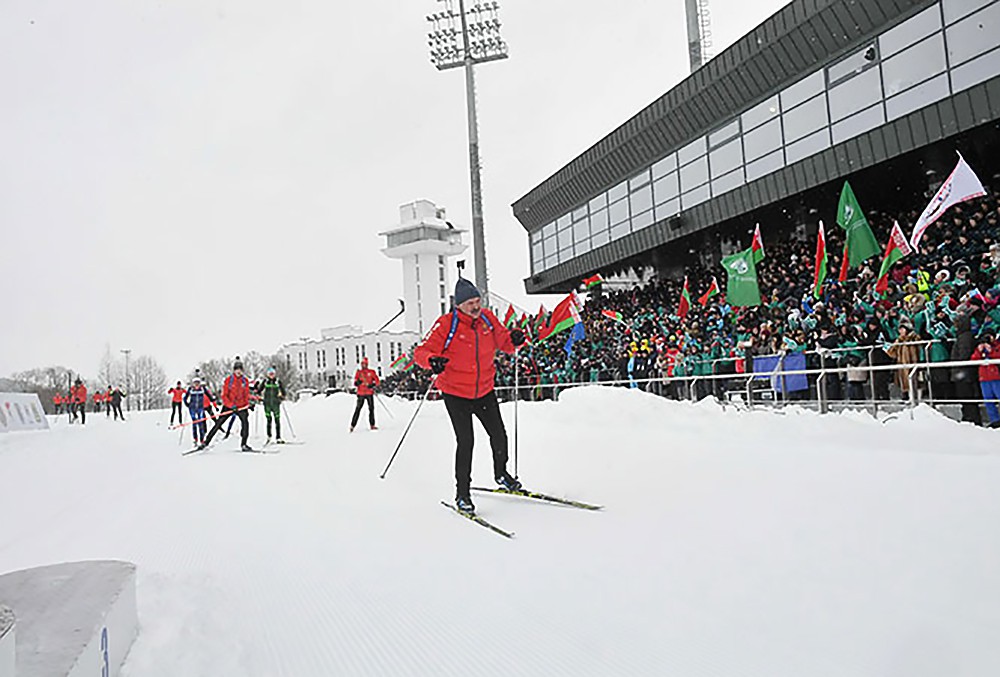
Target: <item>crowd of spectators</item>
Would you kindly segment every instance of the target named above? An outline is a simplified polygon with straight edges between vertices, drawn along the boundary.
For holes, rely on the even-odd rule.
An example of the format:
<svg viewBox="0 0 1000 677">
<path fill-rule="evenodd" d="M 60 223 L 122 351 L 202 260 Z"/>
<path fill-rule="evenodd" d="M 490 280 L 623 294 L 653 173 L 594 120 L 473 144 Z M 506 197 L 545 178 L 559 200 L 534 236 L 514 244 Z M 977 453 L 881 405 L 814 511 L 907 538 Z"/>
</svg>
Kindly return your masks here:
<svg viewBox="0 0 1000 677">
<path fill-rule="evenodd" d="M 817 300 L 812 293 L 816 238 L 769 240 L 766 224 L 762 225 L 766 256 L 757 266 L 762 305 L 748 308 L 732 308 L 725 299 L 725 271 L 694 264 L 685 269 L 693 304 L 684 319 L 677 315 L 682 279 L 654 279 L 627 289 L 606 289 L 589 295 L 582 312 L 587 337 L 565 351 L 565 333 L 522 349 L 517 366 L 522 398 L 547 397 L 564 384 L 616 380 L 636 387 L 646 387 L 644 380 L 675 376 L 696 376 L 750 372 L 755 357 L 804 352 L 808 367 L 842 367 L 846 371 L 824 376 L 824 394 L 829 400 L 907 398 L 911 384 L 907 369 L 852 373 L 848 367 L 956 361 L 1000 356 L 997 333 L 1000 328 L 1000 206 L 991 191 L 987 197 L 951 208 L 924 236 L 919 250 L 894 265 L 886 293 L 875 292 L 881 254 L 852 269 L 844 283 L 838 281 L 844 232 L 835 226 L 826 228 L 830 273 Z M 915 383 L 922 396 L 935 399 L 980 400 L 993 380 L 1000 391 L 1000 372 L 986 365 L 978 368 L 930 368 L 919 373 Z M 686 383 L 652 384 L 652 390 L 670 397 L 721 395 L 726 383 L 705 379 L 690 387 Z M 879 243 L 885 243 L 895 219 L 905 228 L 917 220 L 919 211 L 893 215 L 870 212 L 868 217 Z M 415 369 L 386 378 L 386 390 L 421 392 L 427 387 L 429 374 Z M 515 383 L 513 358 L 499 355 L 497 386 L 512 387 Z M 723 290 L 703 307 L 697 300 L 715 276 Z M 969 403 L 963 407 L 963 419 L 979 422 L 979 405 Z M 813 398 L 818 385 L 813 378 L 808 391 L 784 395 L 790 398 Z M 997 408 L 987 406 L 990 422 L 1000 425 Z M 622 322 L 604 315 L 604 309 L 620 313 Z"/>
</svg>

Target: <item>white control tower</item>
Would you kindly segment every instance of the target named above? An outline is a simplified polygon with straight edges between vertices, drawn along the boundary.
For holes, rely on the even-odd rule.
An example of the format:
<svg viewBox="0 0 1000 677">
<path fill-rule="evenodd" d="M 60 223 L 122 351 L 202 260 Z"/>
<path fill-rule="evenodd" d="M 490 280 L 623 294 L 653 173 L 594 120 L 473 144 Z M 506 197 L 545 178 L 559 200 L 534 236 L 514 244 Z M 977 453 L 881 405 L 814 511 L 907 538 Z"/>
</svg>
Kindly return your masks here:
<svg viewBox="0 0 1000 677">
<path fill-rule="evenodd" d="M 463 229 L 457 229 L 446 221 L 445 209 L 427 200 L 420 200 L 400 206 L 400 226 L 380 234 L 386 236 L 386 247 L 381 250 L 387 257 L 399 259 L 403 262 L 403 288 L 405 308 L 405 329 L 422 335 L 428 331 L 438 317 L 449 310 L 451 297 L 454 287 L 453 276 L 448 259 L 462 253 L 468 246 L 462 242 Z"/>
</svg>

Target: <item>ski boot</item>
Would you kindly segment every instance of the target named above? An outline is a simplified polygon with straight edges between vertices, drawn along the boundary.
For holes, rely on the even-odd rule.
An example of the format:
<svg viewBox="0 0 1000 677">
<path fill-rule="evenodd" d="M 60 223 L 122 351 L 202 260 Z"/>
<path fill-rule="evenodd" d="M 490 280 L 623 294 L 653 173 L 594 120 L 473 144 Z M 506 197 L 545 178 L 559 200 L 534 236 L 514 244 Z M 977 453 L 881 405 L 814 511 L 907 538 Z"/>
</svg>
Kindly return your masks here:
<svg viewBox="0 0 1000 677">
<path fill-rule="evenodd" d="M 515 492 L 522 491 L 524 486 L 516 479 L 512 477 L 506 471 L 500 476 L 495 479 L 495 480 L 500 487 L 508 491 Z"/>
<path fill-rule="evenodd" d="M 276 440 L 276 444 L 285 444 L 286 442 L 281 438 L 277 438 Z"/>
<path fill-rule="evenodd" d="M 370 429 L 374 431 L 374 430 L 378 430 L 378 427 L 376 425 L 372 425 L 371 424 Z"/>
<path fill-rule="evenodd" d="M 247 444 L 243 444 L 242 446 L 241 444 L 241 451 L 246 452 L 252 452 L 255 450 L 252 448 Z"/>
<path fill-rule="evenodd" d="M 456 496 L 455 503 L 456 507 L 459 511 L 471 514 L 475 514 L 475 507 L 471 500 L 469 494 L 460 494 Z"/>
</svg>

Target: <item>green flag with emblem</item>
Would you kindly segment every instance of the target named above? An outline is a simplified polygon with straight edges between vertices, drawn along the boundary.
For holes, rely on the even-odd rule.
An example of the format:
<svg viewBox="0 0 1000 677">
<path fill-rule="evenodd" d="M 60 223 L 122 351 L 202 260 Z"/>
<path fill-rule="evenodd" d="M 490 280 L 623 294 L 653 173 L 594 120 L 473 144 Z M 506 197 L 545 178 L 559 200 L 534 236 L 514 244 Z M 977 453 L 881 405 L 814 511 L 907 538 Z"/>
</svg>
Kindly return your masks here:
<svg viewBox="0 0 1000 677">
<path fill-rule="evenodd" d="M 849 183 L 845 181 L 839 202 L 836 220 L 839 226 L 846 231 L 846 250 L 849 264 L 852 268 L 857 266 L 870 257 L 880 253 L 880 247 L 865 217 Z"/>
<path fill-rule="evenodd" d="M 721 263 L 727 273 L 727 300 L 731 306 L 738 307 L 760 306 L 761 301 L 755 266 L 755 258 L 753 248 L 743 251 L 724 258 Z"/>
</svg>

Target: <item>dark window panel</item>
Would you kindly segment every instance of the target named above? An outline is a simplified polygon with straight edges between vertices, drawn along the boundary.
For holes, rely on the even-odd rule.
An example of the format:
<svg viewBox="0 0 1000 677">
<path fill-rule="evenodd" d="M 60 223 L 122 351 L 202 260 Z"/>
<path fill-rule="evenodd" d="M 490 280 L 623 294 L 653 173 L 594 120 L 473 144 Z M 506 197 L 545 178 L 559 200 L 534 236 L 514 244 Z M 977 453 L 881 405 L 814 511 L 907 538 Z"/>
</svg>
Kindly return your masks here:
<svg viewBox="0 0 1000 677">
<path fill-rule="evenodd" d="M 944 138 L 941 126 L 941 122 L 937 106 L 930 106 L 922 110 L 923 121 L 927 132 L 929 142 L 937 141 Z"/>
</svg>

